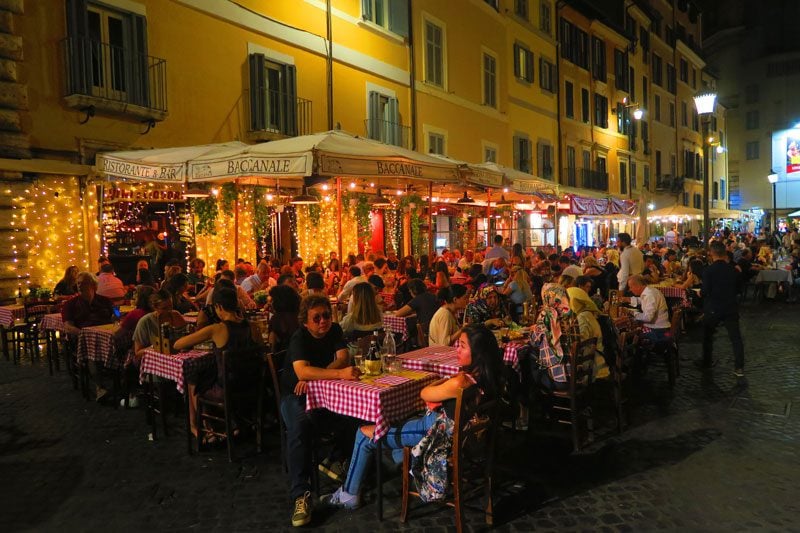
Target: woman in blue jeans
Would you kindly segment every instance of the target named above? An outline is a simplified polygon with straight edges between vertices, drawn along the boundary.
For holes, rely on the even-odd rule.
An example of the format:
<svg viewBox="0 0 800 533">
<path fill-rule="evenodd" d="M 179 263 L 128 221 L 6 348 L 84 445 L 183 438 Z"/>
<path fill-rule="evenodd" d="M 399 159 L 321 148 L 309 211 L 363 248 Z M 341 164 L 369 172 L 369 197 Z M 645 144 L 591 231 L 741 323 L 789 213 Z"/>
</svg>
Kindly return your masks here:
<svg viewBox="0 0 800 533">
<path fill-rule="evenodd" d="M 436 420 L 438 408 L 442 408 L 450 418 L 454 418 L 455 399 L 459 390 L 477 384 L 486 400 L 496 397 L 500 392 L 502 377 L 502 353 L 492 332 L 482 324 L 472 324 L 464 328 L 457 346 L 457 356 L 461 371 L 450 378 L 424 388 L 420 394 L 428 409 L 425 416 L 409 420 L 399 427 L 392 427 L 384 439 L 383 446 L 391 450 L 394 460 L 399 463 L 402 459 L 402 449 L 406 446 L 413 446 L 419 443 Z M 373 439 L 375 425 L 368 425 L 360 428 L 356 433 L 356 439 L 345 483 L 335 493 L 322 496 L 321 503 L 331 506 L 354 509 L 360 506 L 362 484 L 378 445 Z"/>
</svg>

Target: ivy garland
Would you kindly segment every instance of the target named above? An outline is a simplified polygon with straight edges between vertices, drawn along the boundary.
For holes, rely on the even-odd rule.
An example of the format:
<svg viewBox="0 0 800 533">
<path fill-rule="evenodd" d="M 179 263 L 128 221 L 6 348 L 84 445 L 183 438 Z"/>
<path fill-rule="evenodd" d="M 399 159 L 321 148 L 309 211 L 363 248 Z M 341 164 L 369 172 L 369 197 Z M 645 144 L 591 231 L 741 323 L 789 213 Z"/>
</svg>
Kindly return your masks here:
<svg viewBox="0 0 800 533">
<path fill-rule="evenodd" d="M 255 238 L 259 240 L 267 235 L 267 228 L 270 224 L 271 211 L 271 207 L 263 203 L 263 198 L 266 193 L 266 189 L 262 187 L 254 187 L 252 192 L 253 198 L 253 214 L 254 218 L 253 223 L 253 230 Z"/>
<path fill-rule="evenodd" d="M 194 213 L 198 220 L 195 229 L 196 233 L 202 235 L 216 235 L 216 222 L 219 213 L 216 199 L 212 196 L 209 197 L 191 200 Z"/>
<path fill-rule="evenodd" d="M 421 224 L 420 209 L 422 207 L 423 201 L 421 197 L 416 194 L 411 194 L 403 197 L 400 202 L 400 206 L 403 208 L 410 208 L 410 224 L 412 247 L 412 252 L 420 253 L 423 245 L 420 228 Z M 414 203 L 414 207 L 410 206 Z"/>
<path fill-rule="evenodd" d="M 236 183 L 229 182 L 222 185 L 219 196 L 220 200 L 220 206 L 223 213 L 227 216 L 232 216 L 235 203 L 238 199 L 239 193 Z"/>
<path fill-rule="evenodd" d="M 357 224 L 357 232 L 358 238 L 362 239 L 370 236 L 370 216 L 371 208 L 367 196 L 364 194 L 358 194 L 357 201 L 355 208 L 355 217 Z"/>
<path fill-rule="evenodd" d="M 319 225 L 321 217 L 321 204 L 309 204 L 307 212 L 310 222 L 315 226 Z M 319 191 L 314 189 L 309 189 L 308 192 L 309 195 L 317 197 L 319 199 L 321 199 L 321 195 Z"/>
</svg>

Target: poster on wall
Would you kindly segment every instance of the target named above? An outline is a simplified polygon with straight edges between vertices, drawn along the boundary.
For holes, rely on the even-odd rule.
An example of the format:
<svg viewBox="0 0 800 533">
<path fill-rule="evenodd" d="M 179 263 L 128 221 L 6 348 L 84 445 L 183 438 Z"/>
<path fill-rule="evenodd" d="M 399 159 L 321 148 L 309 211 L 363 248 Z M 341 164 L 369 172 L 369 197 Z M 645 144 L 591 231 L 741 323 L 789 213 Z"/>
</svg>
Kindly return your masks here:
<svg viewBox="0 0 800 533">
<path fill-rule="evenodd" d="M 789 135 L 787 139 L 786 166 L 786 172 L 789 173 L 800 172 L 800 137 Z"/>
</svg>

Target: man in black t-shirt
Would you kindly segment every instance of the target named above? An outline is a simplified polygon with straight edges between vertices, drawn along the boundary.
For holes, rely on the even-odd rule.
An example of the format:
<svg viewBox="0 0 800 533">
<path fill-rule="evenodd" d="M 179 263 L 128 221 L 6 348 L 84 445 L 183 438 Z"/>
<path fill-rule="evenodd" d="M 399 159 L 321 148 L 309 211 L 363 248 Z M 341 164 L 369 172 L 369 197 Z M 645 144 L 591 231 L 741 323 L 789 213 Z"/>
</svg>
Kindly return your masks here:
<svg viewBox="0 0 800 533">
<path fill-rule="evenodd" d="M 307 382 L 312 380 L 341 379 L 357 380 L 360 374 L 358 369 L 350 365 L 348 352 L 341 327 L 332 322 L 332 312 L 328 297 L 319 295 L 309 295 L 301 303 L 299 317 L 301 325 L 290 339 L 280 386 L 282 394 L 281 414 L 287 429 L 287 463 L 290 480 L 290 496 L 295 502 L 291 525 L 298 527 L 308 524 L 311 520 L 311 449 L 314 444 L 313 439 L 314 428 L 321 425 L 328 426 L 336 433 L 336 443 L 331 462 L 335 462 L 338 457 L 348 457 L 353 447 L 356 427 L 348 418 L 321 409 L 310 413 L 306 411 L 306 393 Z M 326 473 L 344 470 L 329 468 Z"/>
</svg>

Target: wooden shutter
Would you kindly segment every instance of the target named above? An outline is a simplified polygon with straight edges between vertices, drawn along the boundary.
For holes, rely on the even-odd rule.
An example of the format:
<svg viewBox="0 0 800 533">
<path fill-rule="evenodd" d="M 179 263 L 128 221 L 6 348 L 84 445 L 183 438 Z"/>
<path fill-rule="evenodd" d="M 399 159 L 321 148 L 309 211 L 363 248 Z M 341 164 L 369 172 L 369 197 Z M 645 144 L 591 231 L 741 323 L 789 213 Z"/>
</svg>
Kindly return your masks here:
<svg viewBox="0 0 800 533">
<path fill-rule="evenodd" d="M 526 53 L 525 57 L 526 61 L 527 76 L 526 80 L 532 83 L 534 80 L 534 58 L 533 54 L 530 50 L 526 50 Z"/>
<path fill-rule="evenodd" d="M 387 132 L 388 134 L 386 142 L 393 145 L 402 146 L 401 139 L 402 132 L 400 122 L 398 100 L 397 98 L 389 98 L 387 106 Z"/>
<path fill-rule="evenodd" d="M 520 48 L 518 44 L 514 44 L 513 48 L 514 54 L 514 73 L 515 77 L 520 78 L 521 76 L 520 53 Z"/>
<path fill-rule="evenodd" d="M 389 24 L 389 30 L 404 37 L 408 37 L 408 0 L 389 0 L 389 16 L 388 20 Z"/>
<path fill-rule="evenodd" d="M 266 102 L 265 56 L 262 54 L 250 54 L 248 59 L 249 63 L 250 123 L 250 127 L 251 131 L 262 131 L 266 129 L 266 118 L 265 114 Z"/>
<path fill-rule="evenodd" d="M 381 113 L 380 106 L 380 93 L 371 90 L 368 97 L 368 103 L 369 107 L 368 112 L 367 134 L 370 139 L 382 140 L 380 134 L 384 118 Z"/>
<path fill-rule="evenodd" d="M 537 142 L 537 153 L 536 176 L 542 177 L 544 174 L 544 153 L 545 145 L 540 142 Z"/>
<path fill-rule="evenodd" d="M 283 65 L 283 72 L 284 76 L 283 80 L 284 84 L 283 91 L 284 96 L 283 103 L 283 114 L 285 118 L 285 131 L 282 132 L 289 136 L 297 136 L 297 101 L 296 78 L 296 67 L 293 65 Z"/>
<path fill-rule="evenodd" d="M 522 156 L 520 148 L 520 144 L 521 138 L 517 136 L 513 136 L 513 142 L 512 140 L 513 148 L 513 159 L 514 167 L 518 170 L 522 170 Z"/>
<path fill-rule="evenodd" d="M 373 20 L 372 5 L 371 0 L 361 0 L 362 14 L 362 19 L 367 20 Z"/>
<path fill-rule="evenodd" d="M 127 84 L 131 91 L 131 102 L 144 107 L 151 107 L 151 97 L 149 85 L 149 69 L 147 51 L 147 25 L 146 18 L 138 15 L 132 15 L 130 19 L 131 21 L 131 35 L 129 41 L 129 50 L 132 56 L 131 60 L 128 64 L 131 66 L 126 69 L 126 75 L 129 71 L 131 76 L 126 80 Z"/>
</svg>

